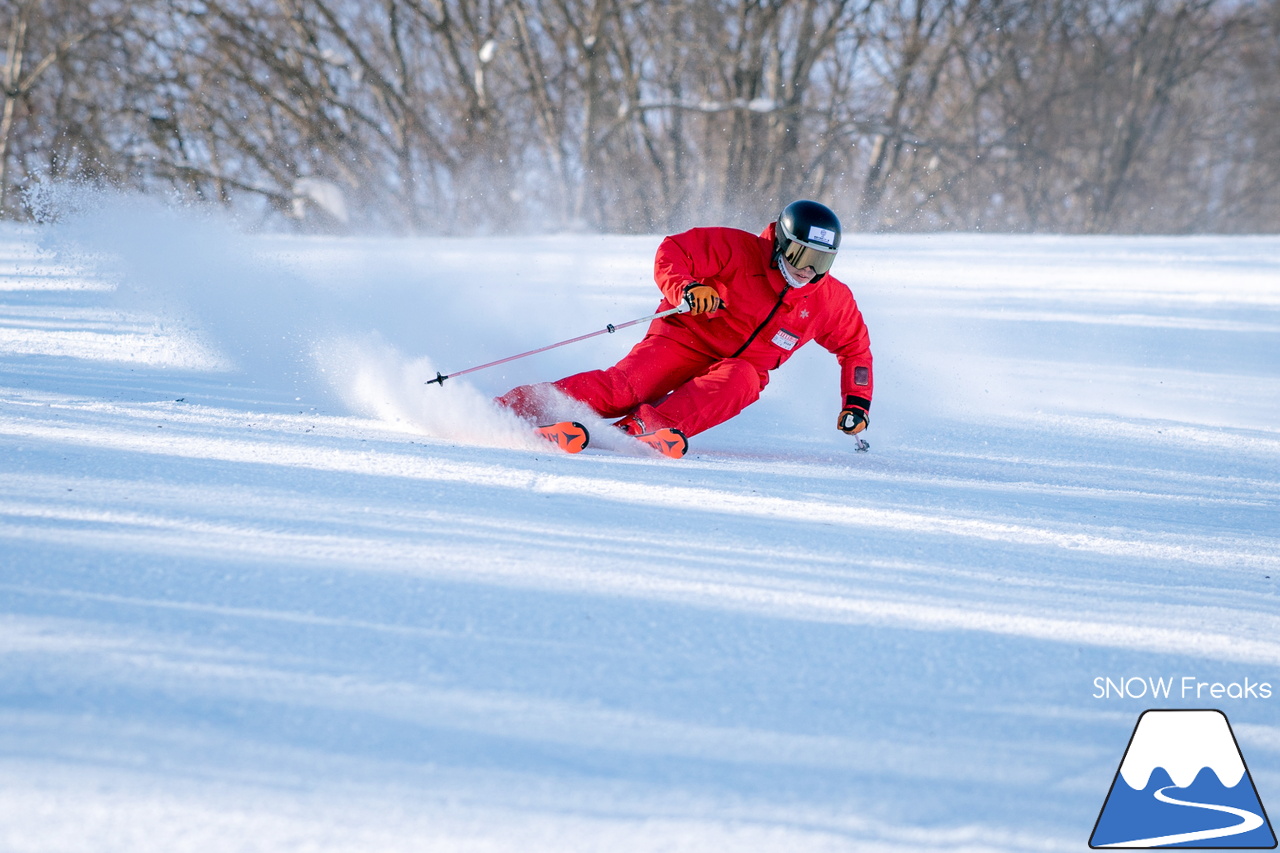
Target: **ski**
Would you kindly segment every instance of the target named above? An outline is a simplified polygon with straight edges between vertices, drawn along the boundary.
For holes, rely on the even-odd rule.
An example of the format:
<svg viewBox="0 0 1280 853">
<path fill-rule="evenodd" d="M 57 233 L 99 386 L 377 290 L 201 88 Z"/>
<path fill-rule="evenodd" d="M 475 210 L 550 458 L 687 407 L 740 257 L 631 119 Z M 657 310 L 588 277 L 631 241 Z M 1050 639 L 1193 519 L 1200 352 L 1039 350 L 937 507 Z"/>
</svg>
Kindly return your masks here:
<svg viewBox="0 0 1280 853">
<path fill-rule="evenodd" d="M 535 427 L 535 433 L 568 453 L 579 453 L 589 445 L 589 432 L 583 424 L 575 421 L 563 421 Z M 663 428 L 655 431 L 636 435 L 632 437 L 669 458 L 680 459 L 686 454 L 688 447 L 688 440 L 680 430 L 672 428 Z"/>
<path fill-rule="evenodd" d="M 569 453 L 579 453 L 589 445 L 589 434 L 586 428 L 580 423 L 572 421 L 563 421 L 536 427 L 534 432 L 543 438 L 555 444 L 563 451 Z"/>
<path fill-rule="evenodd" d="M 688 441 L 686 437 L 680 430 L 672 428 L 662 428 L 655 431 L 637 435 L 633 437 L 666 456 L 675 459 L 680 459 L 685 455 L 688 449 Z"/>
</svg>

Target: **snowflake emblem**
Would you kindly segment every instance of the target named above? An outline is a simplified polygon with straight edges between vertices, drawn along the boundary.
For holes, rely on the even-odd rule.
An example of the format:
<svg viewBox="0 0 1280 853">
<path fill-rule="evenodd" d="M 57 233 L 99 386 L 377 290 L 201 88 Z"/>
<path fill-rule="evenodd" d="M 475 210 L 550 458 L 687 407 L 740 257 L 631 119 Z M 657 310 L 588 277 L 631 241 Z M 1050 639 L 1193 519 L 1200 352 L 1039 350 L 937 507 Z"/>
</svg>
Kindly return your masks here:
<svg viewBox="0 0 1280 853">
<path fill-rule="evenodd" d="M 807 309 L 802 308 L 799 313 L 800 318 L 807 319 L 810 315 Z"/>
</svg>

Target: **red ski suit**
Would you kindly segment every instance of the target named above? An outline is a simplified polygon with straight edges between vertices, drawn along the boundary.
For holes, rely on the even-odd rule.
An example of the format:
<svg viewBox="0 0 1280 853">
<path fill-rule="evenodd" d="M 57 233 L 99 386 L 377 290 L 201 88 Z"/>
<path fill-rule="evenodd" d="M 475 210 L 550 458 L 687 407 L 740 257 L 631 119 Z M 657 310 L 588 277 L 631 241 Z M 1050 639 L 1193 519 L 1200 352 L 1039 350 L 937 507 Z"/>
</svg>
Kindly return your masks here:
<svg viewBox="0 0 1280 853">
<path fill-rule="evenodd" d="M 685 286 L 695 282 L 713 287 L 725 304 L 716 311 L 697 315 L 681 314 L 653 321 L 645 338 L 613 367 L 573 375 L 552 384 L 562 392 L 589 405 L 600 416 L 610 418 L 634 414 L 647 430 L 674 426 L 690 437 L 725 421 L 758 399 L 770 373 L 811 339 L 837 356 L 841 367 L 842 405 L 869 410 L 872 394 L 872 359 L 867 328 L 849 288 L 829 274 L 800 288 L 790 288 L 772 261 L 775 224 L 770 224 L 761 235 L 724 227 L 697 228 L 663 239 L 655 258 L 655 281 L 664 296 L 659 311 L 682 304 Z M 547 413 L 536 411 L 536 386 L 522 386 L 498 400 L 521 414 L 538 418 Z"/>
</svg>

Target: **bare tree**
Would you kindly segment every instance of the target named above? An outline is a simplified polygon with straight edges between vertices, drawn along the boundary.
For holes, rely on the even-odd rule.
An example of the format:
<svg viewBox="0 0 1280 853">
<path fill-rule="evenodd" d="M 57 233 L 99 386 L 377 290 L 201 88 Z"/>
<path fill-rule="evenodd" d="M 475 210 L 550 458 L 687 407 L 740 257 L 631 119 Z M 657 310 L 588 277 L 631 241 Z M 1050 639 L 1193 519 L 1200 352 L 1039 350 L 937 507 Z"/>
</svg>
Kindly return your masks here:
<svg viewBox="0 0 1280 853">
<path fill-rule="evenodd" d="M 859 206 L 859 220 L 864 229 L 896 225 L 900 217 L 885 214 L 884 207 L 886 193 L 905 165 L 904 160 L 923 146 L 932 148 L 925 138 L 929 128 L 928 117 L 944 81 L 958 40 L 963 34 L 961 23 L 966 7 L 957 0 L 899 0 L 881 7 L 873 29 L 871 69 L 878 79 L 877 89 L 883 93 L 883 105 L 876 119 Z"/>
<path fill-rule="evenodd" d="M 69 169 L 77 148 L 106 149 L 112 142 L 104 137 L 108 128 L 92 121 L 93 100 L 77 97 L 84 84 L 109 63 L 112 46 L 101 44 L 119 33 L 132 16 L 128 5 L 121 2 L 80 3 L 51 0 L 0 0 L 0 20 L 8 20 L 5 60 L 0 71 L 0 84 L 3 88 L 3 107 L 0 111 L 0 216 L 10 211 L 11 158 L 26 159 L 24 171 L 40 168 L 34 161 L 43 158 L 45 167 L 55 173 Z M 23 137 L 46 143 L 14 152 L 14 136 L 19 125 L 25 125 Z M 105 168 L 109 155 L 97 159 Z M 37 127 L 44 123 L 43 134 Z"/>
<path fill-rule="evenodd" d="M 1219 0 L 393 0 L 0 0 L 4 98 L 0 121 L 0 215 L 24 215 L 12 189 L 42 179 L 88 179 L 230 206 L 308 227 L 453 232 L 520 229 L 667 230 L 711 220 L 754 226 L 797 195 L 822 196 L 863 229 L 1158 230 L 1276 228 L 1280 0 L 1245 5 Z"/>
<path fill-rule="evenodd" d="M 1093 92 L 1096 115 L 1108 117 L 1097 140 L 1096 168 L 1084 170 L 1089 213 L 1083 229 L 1094 233 L 1110 230 L 1121 216 L 1120 199 L 1130 190 L 1136 167 L 1167 120 L 1179 88 L 1195 75 L 1225 42 L 1230 30 L 1212 26 L 1216 0 L 1183 0 L 1171 6 L 1158 0 L 1142 0 L 1140 5 L 1121 4 L 1107 13 L 1093 34 L 1099 41 L 1093 55 L 1091 80 L 1113 82 L 1110 86 L 1095 85 Z"/>
</svg>

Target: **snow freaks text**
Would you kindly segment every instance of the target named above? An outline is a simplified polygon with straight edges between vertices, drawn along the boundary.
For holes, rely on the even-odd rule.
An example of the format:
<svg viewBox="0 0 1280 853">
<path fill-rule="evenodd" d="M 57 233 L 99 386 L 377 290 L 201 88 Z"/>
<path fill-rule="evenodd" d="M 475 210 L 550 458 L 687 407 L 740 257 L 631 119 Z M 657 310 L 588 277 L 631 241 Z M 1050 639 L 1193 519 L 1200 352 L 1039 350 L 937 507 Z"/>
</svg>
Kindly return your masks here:
<svg viewBox="0 0 1280 853">
<path fill-rule="evenodd" d="M 1195 676 L 1154 677 L 1150 676 L 1107 677 L 1099 676 L 1094 679 L 1092 698 L 1097 699 L 1137 699 L 1232 700 L 1271 699 L 1273 694 L 1272 683 L 1256 681 L 1248 677 L 1228 682 L 1205 680 Z"/>
</svg>

